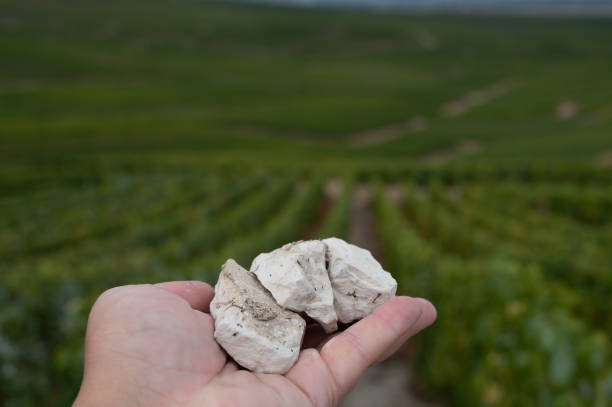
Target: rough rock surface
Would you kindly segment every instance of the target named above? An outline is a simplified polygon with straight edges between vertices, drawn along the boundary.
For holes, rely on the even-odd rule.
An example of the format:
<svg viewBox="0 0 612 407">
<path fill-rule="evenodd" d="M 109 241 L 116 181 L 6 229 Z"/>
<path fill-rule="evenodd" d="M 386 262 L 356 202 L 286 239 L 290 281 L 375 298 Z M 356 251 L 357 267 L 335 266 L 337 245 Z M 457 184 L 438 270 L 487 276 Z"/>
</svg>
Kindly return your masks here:
<svg viewBox="0 0 612 407">
<path fill-rule="evenodd" d="M 257 277 L 263 286 L 268 289 L 278 304 L 287 309 L 298 312 L 304 312 L 322 325 L 326 332 L 331 332 L 337 330 L 337 318 L 334 306 L 333 291 L 326 267 L 326 245 L 318 240 L 309 240 L 290 243 L 269 253 L 262 253 L 255 258 L 250 269 Z"/>
<path fill-rule="evenodd" d="M 368 250 L 363 249 L 337 238 L 329 238 L 322 241 L 327 247 L 327 254 L 328 270 L 334 295 L 334 304 L 338 320 L 343 323 L 347 323 L 363 318 L 371 313 L 380 305 L 395 295 L 397 288 L 397 282 L 374 258 Z"/>
<path fill-rule="evenodd" d="M 231 259 L 224 264 L 215 288 L 215 296 L 210 304 L 211 314 L 215 321 L 215 339 L 240 365 L 256 372 L 275 373 L 285 373 L 297 360 L 304 335 L 306 323 L 296 312 L 304 312 L 322 325 L 328 333 L 337 329 L 337 321 L 349 323 L 367 316 L 383 303 L 395 295 L 397 284 L 391 275 L 382 268 L 369 251 L 335 238 L 321 240 L 300 241 L 288 244 L 274 251 L 257 255 L 251 266 L 251 271 L 247 271 Z"/>
<path fill-rule="evenodd" d="M 253 371 L 259 372 L 284 374 L 295 362 L 299 353 L 305 329 L 305 322 L 298 314 L 282 309 L 258 281 L 254 274 L 244 269 L 230 258 L 223 266 L 215 290 L 215 296 L 210 305 L 211 314 L 215 321 L 215 339 L 237 363 Z"/>
</svg>

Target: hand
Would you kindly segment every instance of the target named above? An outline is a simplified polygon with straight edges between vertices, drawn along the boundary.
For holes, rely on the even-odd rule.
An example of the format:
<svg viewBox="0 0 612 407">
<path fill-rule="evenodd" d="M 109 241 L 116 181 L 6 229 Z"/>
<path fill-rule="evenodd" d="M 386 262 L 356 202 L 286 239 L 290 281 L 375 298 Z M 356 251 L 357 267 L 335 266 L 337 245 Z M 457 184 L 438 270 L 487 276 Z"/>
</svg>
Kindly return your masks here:
<svg viewBox="0 0 612 407">
<path fill-rule="evenodd" d="M 213 339 L 214 323 L 207 310 L 214 293 L 208 284 L 192 281 L 116 287 L 106 292 L 97 300 L 90 314 L 86 337 L 84 378 L 74 407 L 107 406 L 183 406 L 188 407 L 223 406 L 334 406 L 349 392 L 367 367 L 388 357 L 409 338 L 431 324 L 436 319 L 436 310 L 427 300 L 396 296 L 378 308 L 374 313 L 343 331 L 329 337 L 316 348 L 302 349 L 298 361 L 286 375 L 252 373 L 238 368 L 235 363 L 227 361 L 226 355 Z"/>
</svg>

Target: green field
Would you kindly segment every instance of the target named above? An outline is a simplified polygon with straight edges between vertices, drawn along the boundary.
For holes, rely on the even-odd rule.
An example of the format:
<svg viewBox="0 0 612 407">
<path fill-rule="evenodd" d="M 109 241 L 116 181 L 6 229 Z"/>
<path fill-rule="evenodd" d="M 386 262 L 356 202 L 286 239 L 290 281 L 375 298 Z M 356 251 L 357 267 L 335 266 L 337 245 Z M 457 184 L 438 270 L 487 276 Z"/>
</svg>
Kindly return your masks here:
<svg viewBox="0 0 612 407">
<path fill-rule="evenodd" d="M 399 281 L 402 294 L 429 297 L 438 308 L 439 320 L 416 341 L 419 357 L 413 361 L 419 394 L 448 406 L 610 406 L 612 395 L 612 189 L 612 19 L 382 14 L 248 6 L 176 0 L 88 1 L 0 1 L 0 406 L 67 405 L 76 396 L 82 372 L 82 344 L 88 311 L 98 294 L 115 285 L 192 278 L 214 283 L 222 262 L 231 256 L 247 268 L 255 255 L 296 239 L 333 235 L 348 238 L 358 223 L 353 208 L 357 189 L 369 191 L 374 246 L 384 265 Z M 342 188 L 330 194 L 330 183 Z"/>
</svg>

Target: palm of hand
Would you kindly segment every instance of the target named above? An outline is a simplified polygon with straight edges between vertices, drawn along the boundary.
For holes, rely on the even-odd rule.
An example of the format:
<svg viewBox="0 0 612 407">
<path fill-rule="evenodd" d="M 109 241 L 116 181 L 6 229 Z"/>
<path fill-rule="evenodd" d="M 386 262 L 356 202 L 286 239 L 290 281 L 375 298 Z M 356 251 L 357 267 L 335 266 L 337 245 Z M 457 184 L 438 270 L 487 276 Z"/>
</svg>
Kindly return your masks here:
<svg viewBox="0 0 612 407">
<path fill-rule="evenodd" d="M 84 380 L 75 406 L 113 405 L 180 406 L 226 405 L 235 406 L 333 406 L 352 388 L 367 366 L 390 355 L 411 336 L 433 322 L 436 312 L 428 301 L 406 297 L 397 297 L 379 308 L 375 313 L 328 341 L 320 348 L 303 350 L 296 364 L 286 375 L 260 374 L 239 370 L 235 364 L 227 361 L 225 353 L 213 339 L 214 323 L 207 310 L 214 291 L 207 284 L 196 282 L 172 282 L 155 285 L 124 286 L 110 290 L 100 297 L 91 312 L 87 330 Z"/>
</svg>

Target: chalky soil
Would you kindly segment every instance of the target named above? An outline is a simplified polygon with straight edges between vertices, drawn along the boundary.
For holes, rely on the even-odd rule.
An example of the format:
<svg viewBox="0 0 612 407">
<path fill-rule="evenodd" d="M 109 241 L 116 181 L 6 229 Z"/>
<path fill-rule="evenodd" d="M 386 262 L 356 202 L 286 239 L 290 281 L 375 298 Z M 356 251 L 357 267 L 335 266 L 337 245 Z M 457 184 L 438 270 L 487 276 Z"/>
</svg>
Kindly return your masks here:
<svg viewBox="0 0 612 407">
<path fill-rule="evenodd" d="M 215 288 L 215 296 L 211 304 L 211 314 L 215 322 L 215 339 L 236 362 L 252 371 L 284 374 L 295 363 L 305 331 L 305 321 L 298 313 L 305 313 L 320 324 L 328 334 L 337 330 L 338 322 L 349 323 L 364 318 L 397 293 L 397 282 L 381 266 L 368 251 L 336 238 L 294 242 L 268 253 L 262 253 L 254 259 L 249 272 L 230 259 L 224 264 Z"/>
</svg>

